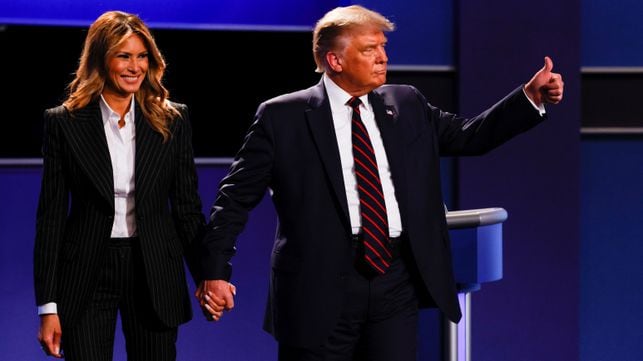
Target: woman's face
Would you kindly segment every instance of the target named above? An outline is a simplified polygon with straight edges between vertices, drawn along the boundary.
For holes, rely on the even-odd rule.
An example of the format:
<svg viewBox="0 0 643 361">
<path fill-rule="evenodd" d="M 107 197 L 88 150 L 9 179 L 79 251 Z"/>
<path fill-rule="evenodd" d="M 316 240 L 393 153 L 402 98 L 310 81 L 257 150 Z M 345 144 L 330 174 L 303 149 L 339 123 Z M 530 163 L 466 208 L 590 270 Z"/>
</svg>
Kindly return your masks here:
<svg viewBox="0 0 643 361">
<path fill-rule="evenodd" d="M 140 37 L 134 33 L 127 39 L 107 61 L 108 79 L 105 87 L 105 91 L 121 97 L 128 97 L 137 92 L 145 78 L 149 66 L 148 59 L 148 51 Z"/>
</svg>

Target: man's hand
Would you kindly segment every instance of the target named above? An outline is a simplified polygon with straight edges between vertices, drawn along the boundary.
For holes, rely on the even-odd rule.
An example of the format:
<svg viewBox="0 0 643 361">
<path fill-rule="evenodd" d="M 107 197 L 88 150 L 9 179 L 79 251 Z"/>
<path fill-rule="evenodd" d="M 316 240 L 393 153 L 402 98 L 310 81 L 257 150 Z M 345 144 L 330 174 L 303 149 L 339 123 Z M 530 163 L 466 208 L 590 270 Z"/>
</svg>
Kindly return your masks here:
<svg viewBox="0 0 643 361">
<path fill-rule="evenodd" d="M 224 311 L 230 311 L 234 306 L 234 297 L 236 294 L 236 287 L 232 284 L 224 280 L 203 280 L 200 284 L 195 293 L 195 296 L 198 300 L 204 314 L 208 320 L 218 321 L 222 316 Z"/>
<path fill-rule="evenodd" d="M 46 314 L 40 316 L 40 326 L 38 334 L 38 340 L 43 350 L 48 356 L 52 356 L 56 358 L 63 358 L 61 351 L 61 340 L 62 332 L 59 318 L 57 314 Z"/>
<path fill-rule="evenodd" d="M 557 104 L 563 99 L 563 93 L 564 83 L 560 74 L 552 72 L 553 66 L 552 60 L 547 55 L 544 59 L 545 63 L 543 67 L 539 70 L 525 86 L 524 89 L 528 97 L 538 106 L 548 103 Z"/>
</svg>

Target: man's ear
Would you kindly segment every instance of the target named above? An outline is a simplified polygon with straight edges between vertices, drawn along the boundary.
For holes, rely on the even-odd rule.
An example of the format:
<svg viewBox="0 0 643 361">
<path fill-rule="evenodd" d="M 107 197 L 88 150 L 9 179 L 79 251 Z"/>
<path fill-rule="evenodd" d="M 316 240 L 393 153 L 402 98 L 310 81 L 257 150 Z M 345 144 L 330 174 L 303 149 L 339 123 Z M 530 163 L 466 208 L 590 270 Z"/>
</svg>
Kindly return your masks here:
<svg viewBox="0 0 643 361">
<path fill-rule="evenodd" d="M 336 53 L 332 52 L 328 52 L 327 54 L 326 52 L 326 60 L 330 67 L 334 72 L 341 72 L 342 70 L 342 60 Z"/>
</svg>

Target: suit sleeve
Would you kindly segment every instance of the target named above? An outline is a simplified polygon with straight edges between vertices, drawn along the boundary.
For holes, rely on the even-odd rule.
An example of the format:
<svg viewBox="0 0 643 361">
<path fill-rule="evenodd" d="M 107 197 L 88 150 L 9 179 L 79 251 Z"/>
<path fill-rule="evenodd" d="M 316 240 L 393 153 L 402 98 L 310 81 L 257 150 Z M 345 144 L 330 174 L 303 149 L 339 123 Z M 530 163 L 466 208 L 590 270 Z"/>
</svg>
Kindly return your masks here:
<svg viewBox="0 0 643 361">
<path fill-rule="evenodd" d="M 203 251 L 201 259 L 204 279 L 230 279 L 232 270 L 230 261 L 236 251 L 235 243 L 238 236 L 244 228 L 247 221 L 249 212 L 263 199 L 271 179 L 271 173 L 274 153 L 273 138 L 266 104 L 261 104 L 242 146 L 236 156 L 227 176 L 220 182 L 217 197 L 211 209 L 211 216 L 203 242 Z"/>
<path fill-rule="evenodd" d="M 534 108 L 522 90 L 522 85 L 494 105 L 480 114 L 472 118 L 466 118 L 442 111 L 428 104 L 428 117 L 435 128 L 441 155 L 451 156 L 460 155 L 479 155 L 487 152 L 506 142 L 513 137 L 530 129 L 546 119 L 546 116 L 541 116 L 538 110 Z"/>
<path fill-rule="evenodd" d="M 56 302 L 56 280 L 60 250 L 69 206 L 69 189 L 63 165 L 63 138 L 59 123 L 62 119 L 54 115 L 52 111 L 46 111 L 44 118 L 43 144 L 42 148 L 43 162 L 43 170 L 39 200 L 36 217 L 36 236 L 33 256 L 35 296 L 37 305 L 42 305 L 51 302 Z"/>
<path fill-rule="evenodd" d="M 177 161 L 177 166 L 169 196 L 174 221 L 185 252 L 186 261 L 194 282 L 200 280 L 198 269 L 198 249 L 196 249 L 198 242 L 203 233 L 205 221 L 202 211 L 202 205 L 198 190 L 198 179 L 195 166 L 192 139 L 192 132 L 188 109 L 184 106 L 178 106 L 182 116 L 176 120 L 177 124 L 173 135 L 177 145 L 176 153 Z"/>
</svg>

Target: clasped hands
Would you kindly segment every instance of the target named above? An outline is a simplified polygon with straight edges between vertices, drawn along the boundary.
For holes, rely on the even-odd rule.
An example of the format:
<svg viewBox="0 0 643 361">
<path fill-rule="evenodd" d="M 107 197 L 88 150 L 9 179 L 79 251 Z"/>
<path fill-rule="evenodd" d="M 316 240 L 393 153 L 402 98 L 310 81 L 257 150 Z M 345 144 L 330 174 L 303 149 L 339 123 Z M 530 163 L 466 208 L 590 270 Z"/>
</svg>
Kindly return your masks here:
<svg viewBox="0 0 643 361">
<path fill-rule="evenodd" d="M 203 280 L 199 285 L 195 293 L 195 296 L 199 302 L 199 303 L 204 314 L 209 321 L 218 321 L 223 316 L 223 312 L 231 310 L 234 306 L 234 297 L 236 294 L 236 287 L 227 281 L 223 280 Z"/>
</svg>

